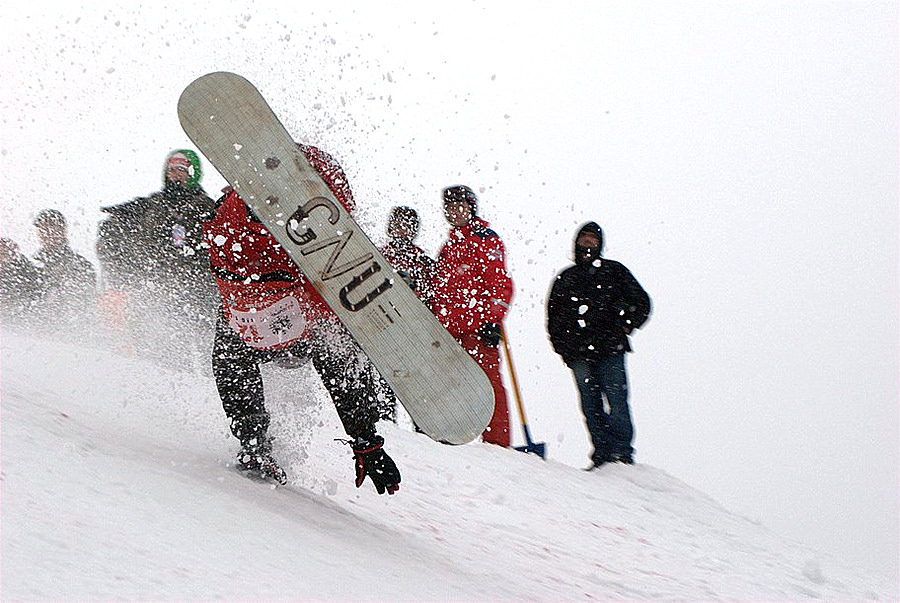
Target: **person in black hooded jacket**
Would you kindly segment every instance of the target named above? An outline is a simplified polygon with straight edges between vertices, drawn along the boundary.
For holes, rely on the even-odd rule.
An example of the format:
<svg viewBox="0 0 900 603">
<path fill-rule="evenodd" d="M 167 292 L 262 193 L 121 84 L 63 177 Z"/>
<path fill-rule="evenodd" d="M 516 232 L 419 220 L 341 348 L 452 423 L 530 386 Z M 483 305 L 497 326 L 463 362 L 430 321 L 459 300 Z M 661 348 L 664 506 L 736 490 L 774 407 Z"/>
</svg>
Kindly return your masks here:
<svg viewBox="0 0 900 603">
<path fill-rule="evenodd" d="M 109 216 L 99 224 L 96 251 L 101 267 L 102 293 L 100 303 L 101 317 L 108 328 L 125 340 L 134 340 L 139 352 L 177 366 L 188 365 L 182 353 L 191 353 L 198 362 L 207 357 L 213 336 L 218 297 L 202 235 L 203 222 L 214 213 L 216 205 L 201 187 L 202 168 L 199 156 L 191 149 L 177 149 L 167 154 L 163 168 L 163 189 L 147 196 L 100 209 Z"/>
<path fill-rule="evenodd" d="M 558 274 L 549 295 L 547 310 L 547 328 L 552 346 L 572 371 L 581 397 L 582 409 L 594 448 L 590 470 L 609 462 L 633 463 L 633 426 L 629 407 L 625 354 L 631 351 L 629 335 L 645 323 L 651 312 L 650 298 L 629 270 L 623 264 L 602 257 L 603 233 L 599 225 L 591 221 L 579 229 L 575 242 L 575 264 Z M 609 409 L 604 408 L 604 396 Z"/>
</svg>

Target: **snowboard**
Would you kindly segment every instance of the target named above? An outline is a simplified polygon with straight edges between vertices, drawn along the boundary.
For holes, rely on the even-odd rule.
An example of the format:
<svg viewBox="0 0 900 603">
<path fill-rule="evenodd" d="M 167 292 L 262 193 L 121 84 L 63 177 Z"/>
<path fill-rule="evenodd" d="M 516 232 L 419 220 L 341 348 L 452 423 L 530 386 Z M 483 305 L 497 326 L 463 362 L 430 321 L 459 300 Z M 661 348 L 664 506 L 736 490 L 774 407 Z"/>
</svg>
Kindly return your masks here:
<svg viewBox="0 0 900 603">
<path fill-rule="evenodd" d="M 279 486 L 285 486 L 287 483 L 287 477 L 285 472 L 279 467 L 277 472 L 270 472 L 259 469 L 247 469 L 235 464 L 230 468 L 242 476 L 252 481 L 276 487 Z"/>
<path fill-rule="evenodd" d="M 450 444 L 467 444 L 483 432 L 494 411 L 494 392 L 484 372 L 453 338 L 398 275 L 333 194 L 297 146 L 259 91 L 245 77 L 225 71 L 201 76 L 185 88 L 178 102 L 178 114 L 183 130 L 259 218 L 333 310 L 388 383 L 418 428 L 434 440 Z"/>
</svg>

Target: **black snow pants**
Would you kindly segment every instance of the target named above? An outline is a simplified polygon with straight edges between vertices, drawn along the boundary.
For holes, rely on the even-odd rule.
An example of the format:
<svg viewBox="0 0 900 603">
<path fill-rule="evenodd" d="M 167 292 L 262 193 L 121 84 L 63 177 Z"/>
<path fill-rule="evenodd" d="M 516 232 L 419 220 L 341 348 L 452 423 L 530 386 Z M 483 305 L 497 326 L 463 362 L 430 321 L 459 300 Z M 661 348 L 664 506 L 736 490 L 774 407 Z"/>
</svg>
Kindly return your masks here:
<svg viewBox="0 0 900 603">
<path fill-rule="evenodd" d="M 312 325 L 312 337 L 285 350 L 268 351 L 255 349 L 247 345 L 220 314 L 217 321 L 212 357 L 213 374 L 226 416 L 231 420 L 231 432 L 246 446 L 249 441 L 265 442 L 270 419 L 265 404 L 260 364 L 289 356 L 309 359 L 320 377 L 335 406 L 346 433 L 352 438 L 360 437 L 372 441 L 379 416 L 379 389 L 387 387 L 380 375 L 344 327 L 338 321 L 320 320 Z"/>
</svg>

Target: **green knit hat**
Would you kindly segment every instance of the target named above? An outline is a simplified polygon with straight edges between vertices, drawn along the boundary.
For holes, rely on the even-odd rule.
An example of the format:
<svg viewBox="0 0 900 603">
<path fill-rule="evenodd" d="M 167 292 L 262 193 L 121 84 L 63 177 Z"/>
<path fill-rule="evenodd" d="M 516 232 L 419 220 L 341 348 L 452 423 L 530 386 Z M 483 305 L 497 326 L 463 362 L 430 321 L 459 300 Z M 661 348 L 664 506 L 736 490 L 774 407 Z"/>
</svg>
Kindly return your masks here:
<svg viewBox="0 0 900 603">
<path fill-rule="evenodd" d="M 185 187 L 190 190 L 197 188 L 202 177 L 202 169 L 200 159 L 196 152 L 189 149 L 177 149 L 168 154 L 164 165 L 163 182 L 166 183 L 166 173 L 170 167 L 183 167 L 187 169 L 189 174 L 189 179 Z"/>
</svg>

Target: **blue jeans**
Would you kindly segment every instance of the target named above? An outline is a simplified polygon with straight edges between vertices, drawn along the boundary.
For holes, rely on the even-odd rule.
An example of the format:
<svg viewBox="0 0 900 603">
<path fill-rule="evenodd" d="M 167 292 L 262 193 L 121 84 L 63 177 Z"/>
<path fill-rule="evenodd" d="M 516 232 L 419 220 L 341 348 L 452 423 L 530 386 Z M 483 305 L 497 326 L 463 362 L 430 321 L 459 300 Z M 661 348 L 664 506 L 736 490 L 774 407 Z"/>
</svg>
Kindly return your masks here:
<svg viewBox="0 0 900 603">
<path fill-rule="evenodd" d="M 582 409 L 594 448 L 591 458 L 597 465 L 617 456 L 629 456 L 633 454 L 632 440 L 634 431 L 628 401 L 628 387 L 625 363 L 625 354 L 596 360 L 574 360 L 569 365 L 573 373 L 580 393 Z M 608 413 L 604 406 L 604 396 L 609 408 Z"/>
</svg>

